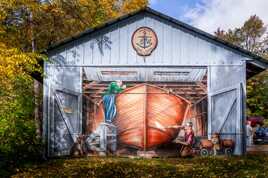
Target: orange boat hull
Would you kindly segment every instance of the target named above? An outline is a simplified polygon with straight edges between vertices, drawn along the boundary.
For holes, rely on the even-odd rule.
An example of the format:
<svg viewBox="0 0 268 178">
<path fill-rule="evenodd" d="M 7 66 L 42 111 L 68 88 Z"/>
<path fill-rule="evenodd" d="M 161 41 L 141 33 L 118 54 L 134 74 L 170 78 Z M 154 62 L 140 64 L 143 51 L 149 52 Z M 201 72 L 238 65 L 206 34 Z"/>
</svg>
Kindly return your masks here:
<svg viewBox="0 0 268 178">
<path fill-rule="evenodd" d="M 167 128 L 170 126 L 181 125 L 185 117 L 189 107 L 189 102 L 183 98 L 170 93 L 163 89 L 150 85 L 142 84 L 131 88 L 126 89 L 125 91 L 117 95 L 116 100 L 117 115 L 113 123 L 117 128 L 119 143 L 141 149 L 149 149 L 168 142 L 175 138 L 178 133 L 178 129 Z M 100 122 L 103 122 L 104 115 L 102 103 L 95 116 L 95 124 L 94 128 L 96 128 Z"/>
</svg>

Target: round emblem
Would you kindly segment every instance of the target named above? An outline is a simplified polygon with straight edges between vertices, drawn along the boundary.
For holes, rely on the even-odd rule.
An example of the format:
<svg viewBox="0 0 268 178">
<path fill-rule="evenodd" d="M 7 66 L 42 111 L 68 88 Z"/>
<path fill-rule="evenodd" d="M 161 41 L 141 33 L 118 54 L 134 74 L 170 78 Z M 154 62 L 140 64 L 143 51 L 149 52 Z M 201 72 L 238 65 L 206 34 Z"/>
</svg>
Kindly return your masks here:
<svg viewBox="0 0 268 178">
<path fill-rule="evenodd" d="M 138 55 L 143 56 L 147 56 L 151 55 L 151 54 L 157 46 L 158 41 L 156 33 L 150 28 L 148 27 L 139 27 L 133 34 L 132 39 L 132 43 L 133 47 L 137 53 Z"/>
</svg>

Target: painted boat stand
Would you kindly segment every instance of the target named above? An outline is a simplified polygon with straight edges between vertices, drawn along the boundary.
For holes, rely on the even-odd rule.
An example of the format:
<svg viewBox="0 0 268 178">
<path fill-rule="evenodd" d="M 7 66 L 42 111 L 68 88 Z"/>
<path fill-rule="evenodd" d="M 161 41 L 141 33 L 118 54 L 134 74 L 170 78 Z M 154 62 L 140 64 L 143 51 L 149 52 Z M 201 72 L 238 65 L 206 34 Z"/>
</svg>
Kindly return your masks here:
<svg viewBox="0 0 268 178">
<path fill-rule="evenodd" d="M 96 131 L 91 134 L 86 138 L 85 143 L 89 151 L 96 151 L 100 156 L 104 156 L 106 155 L 108 151 L 113 152 L 117 151 L 116 150 L 117 144 L 117 140 L 116 127 L 112 124 L 105 123 L 101 123 L 96 130 Z"/>
</svg>

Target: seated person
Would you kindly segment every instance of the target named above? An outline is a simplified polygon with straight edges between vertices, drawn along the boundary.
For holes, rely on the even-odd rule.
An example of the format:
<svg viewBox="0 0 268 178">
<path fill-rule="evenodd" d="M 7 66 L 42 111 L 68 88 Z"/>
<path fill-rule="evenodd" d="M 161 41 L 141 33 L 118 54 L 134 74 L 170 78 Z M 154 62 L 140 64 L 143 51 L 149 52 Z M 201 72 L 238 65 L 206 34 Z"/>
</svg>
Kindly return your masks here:
<svg viewBox="0 0 268 178">
<path fill-rule="evenodd" d="M 193 127 L 192 129 L 193 125 L 192 122 L 187 122 L 186 126 L 172 126 L 168 128 L 180 129 L 184 129 L 185 134 L 184 136 L 184 140 L 183 142 L 179 141 L 178 143 L 182 144 L 182 149 L 181 147 L 180 153 L 182 157 L 191 156 L 193 152 L 192 150 L 192 146 L 194 142 L 195 137 L 194 134 Z"/>
</svg>

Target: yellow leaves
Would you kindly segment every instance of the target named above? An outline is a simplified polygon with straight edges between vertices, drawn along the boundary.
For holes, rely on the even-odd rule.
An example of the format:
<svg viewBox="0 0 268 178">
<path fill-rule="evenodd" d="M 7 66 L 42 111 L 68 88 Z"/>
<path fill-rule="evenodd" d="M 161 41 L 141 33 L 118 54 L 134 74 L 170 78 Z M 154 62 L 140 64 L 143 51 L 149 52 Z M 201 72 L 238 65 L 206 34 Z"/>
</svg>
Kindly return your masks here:
<svg viewBox="0 0 268 178">
<path fill-rule="evenodd" d="M 36 71 L 40 71 L 40 67 L 38 65 L 37 59 L 42 56 L 32 53 L 25 53 L 21 51 L 16 48 L 9 48 L 4 44 L 0 42 L 0 74 L 1 72 L 0 79 L 0 85 L 5 87 L 8 88 L 12 86 L 12 81 L 18 77 L 20 77 L 31 78 L 29 73 Z"/>
<path fill-rule="evenodd" d="M 137 10 L 141 8 L 143 8 L 147 6 L 148 4 L 148 0 L 126 0 L 123 5 L 123 12 L 126 13 Z"/>
<path fill-rule="evenodd" d="M 31 80 L 30 73 L 32 72 L 41 70 L 38 64 L 38 59 L 44 57 L 35 53 L 29 53 L 32 49 L 31 44 L 33 38 L 37 47 L 37 52 L 47 48 L 49 44 L 52 44 L 76 34 L 86 29 L 105 22 L 106 21 L 128 12 L 138 9 L 148 4 L 147 0 L 126 0 L 120 5 L 118 4 L 118 0 L 75 0 L 71 1 L 61 0 L 54 0 L 49 3 L 42 4 L 37 1 L 27 0 L 1 0 L 0 3 L 0 79 L 0 85 L 10 91 L 13 87 L 12 83 L 16 78 L 21 77 Z M 12 21 L 9 25 L 1 22 Z M 33 15 L 31 20 L 29 17 L 29 12 Z"/>
<path fill-rule="evenodd" d="M 86 6 L 88 7 L 95 4 L 94 3 L 92 0 L 79 0 L 79 4 L 81 4 L 81 6 Z"/>
<path fill-rule="evenodd" d="M 15 11 L 21 11 L 27 14 L 23 14 L 18 18 L 22 18 L 21 24 L 7 27 L 4 23 L 0 24 L 0 41 L 4 42 L 10 46 L 19 48 L 27 51 L 31 51 L 31 40 L 34 39 L 36 43 L 37 51 L 41 51 L 47 48 L 49 45 L 57 42 L 81 32 L 88 28 L 94 27 L 106 21 L 117 17 L 124 14 L 138 9 L 148 4 L 147 0 L 126 0 L 121 3 L 117 0 L 74 0 L 70 1 L 62 0 L 54 0 L 49 3 L 38 3 L 38 1 L 26 0 L 22 0 L 18 1 L 14 0 L 0 0 L 0 21 L 6 20 L 7 17 L 11 19 L 17 19 Z M 32 14 L 32 22 L 29 18 L 25 9 Z"/>
<path fill-rule="evenodd" d="M 114 18 L 118 16 L 118 12 L 115 10 L 116 0 L 100 0 L 99 3 L 100 5 L 103 9 L 106 15 L 109 19 Z"/>
</svg>

